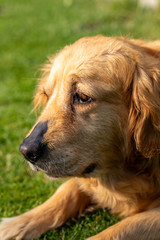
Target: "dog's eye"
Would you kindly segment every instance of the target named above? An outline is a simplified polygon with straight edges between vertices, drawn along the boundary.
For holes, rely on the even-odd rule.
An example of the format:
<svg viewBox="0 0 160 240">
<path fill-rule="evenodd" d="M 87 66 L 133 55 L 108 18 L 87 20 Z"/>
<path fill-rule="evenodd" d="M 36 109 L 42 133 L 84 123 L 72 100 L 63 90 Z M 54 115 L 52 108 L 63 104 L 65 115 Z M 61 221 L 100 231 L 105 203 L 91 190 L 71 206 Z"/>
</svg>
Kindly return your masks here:
<svg viewBox="0 0 160 240">
<path fill-rule="evenodd" d="M 75 92 L 74 91 L 73 98 L 73 103 L 78 103 L 85 104 L 90 103 L 93 99 L 90 97 L 79 91 Z"/>
</svg>

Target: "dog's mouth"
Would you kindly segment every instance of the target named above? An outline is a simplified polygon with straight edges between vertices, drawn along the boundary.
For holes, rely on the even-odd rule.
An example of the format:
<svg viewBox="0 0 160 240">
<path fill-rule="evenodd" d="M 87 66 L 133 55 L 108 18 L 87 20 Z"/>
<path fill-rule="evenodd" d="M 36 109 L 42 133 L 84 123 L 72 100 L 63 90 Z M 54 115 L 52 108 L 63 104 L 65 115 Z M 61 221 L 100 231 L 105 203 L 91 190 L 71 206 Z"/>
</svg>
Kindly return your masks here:
<svg viewBox="0 0 160 240">
<path fill-rule="evenodd" d="M 84 175 L 92 173 L 97 167 L 98 165 L 95 163 L 90 164 L 85 170 L 84 170 L 82 174 Z"/>
<path fill-rule="evenodd" d="M 89 165 L 84 169 L 83 170 L 80 174 L 80 176 L 78 172 L 76 174 L 68 171 L 62 172 L 55 172 L 55 169 L 50 170 L 43 166 L 43 164 L 33 164 L 29 162 L 29 164 L 32 170 L 37 171 L 41 171 L 43 172 L 50 177 L 59 178 L 65 177 L 82 176 L 89 176 L 87 175 L 91 174 L 97 169 L 98 165 L 97 163 L 92 163 Z"/>
<path fill-rule="evenodd" d="M 28 162 L 28 163 L 30 167 L 33 171 L 41 171 L 46 172 L 44 170 L 40 168 L 36 165 L 30 162 Z"/>
</svg>

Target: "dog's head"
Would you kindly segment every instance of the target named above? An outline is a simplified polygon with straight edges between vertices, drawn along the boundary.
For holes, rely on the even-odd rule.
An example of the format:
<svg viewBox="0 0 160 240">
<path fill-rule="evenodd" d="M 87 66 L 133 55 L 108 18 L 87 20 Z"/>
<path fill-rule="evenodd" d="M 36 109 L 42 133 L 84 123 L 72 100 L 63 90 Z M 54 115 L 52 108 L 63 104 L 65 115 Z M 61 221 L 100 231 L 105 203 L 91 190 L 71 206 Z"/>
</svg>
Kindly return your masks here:
<svg viewBox="0 0 160 240">
<path fill-rule="evenodd" d="M 20 146 L 20 150 L 26 158 L 35 169 L 44 171 L 48 175 L 53 177 L 76 176 L 102 176 L 108 173 L 117 172 L 124 168 L 125 160 L 130 158 L 135 147 L 145 157 L 152 157 L 160 153 L 160 107 L 159 103 L 160 89 L 160 65 L 158 62 L 158 57 L 155 52 L 126 40 L 118 38 L 108 38 L 101 36 L 86 38 L 81 39 L 72 45 L 65 48 L 45 65 L 44 69 L 44 73 L 37 89 L 35 100 L 35 106 L 43 105 L 43 110 L 37 122 L 24 141 Z"/>
</svg>

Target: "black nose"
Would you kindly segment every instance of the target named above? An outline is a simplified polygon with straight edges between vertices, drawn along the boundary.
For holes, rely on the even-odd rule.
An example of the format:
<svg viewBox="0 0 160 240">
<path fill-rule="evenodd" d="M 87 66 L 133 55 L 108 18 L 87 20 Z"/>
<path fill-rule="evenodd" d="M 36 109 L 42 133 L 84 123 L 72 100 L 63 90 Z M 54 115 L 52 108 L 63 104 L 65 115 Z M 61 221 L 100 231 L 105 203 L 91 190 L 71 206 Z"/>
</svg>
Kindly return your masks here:
<svg viewBox="0 0 160 240">
<path fill-rule="evenodd" d="M 20 146 L 20 151 L 24 156 L 26 159 L 32 163 L 34 163 L 41 157 L 43 150 L 44 145 L 39 142 L 30 143 L 29 145 L 29 143 L 25 143 L 25 140 Z"/>
<path fill-rule="evenodd" d="M 37 161 L 42 155 L 43 154 L 45 145 L 41 142 L 43 142 L 43 135 L 47 132 L 48 126 L 48 121 L 44 122 L 40 122 L 36 125 L 31 133 L 23 142 L 20 146 L 20 151 L 24 156 L 26 159 L 32 163 L 36 163 Z"/>
</svg>

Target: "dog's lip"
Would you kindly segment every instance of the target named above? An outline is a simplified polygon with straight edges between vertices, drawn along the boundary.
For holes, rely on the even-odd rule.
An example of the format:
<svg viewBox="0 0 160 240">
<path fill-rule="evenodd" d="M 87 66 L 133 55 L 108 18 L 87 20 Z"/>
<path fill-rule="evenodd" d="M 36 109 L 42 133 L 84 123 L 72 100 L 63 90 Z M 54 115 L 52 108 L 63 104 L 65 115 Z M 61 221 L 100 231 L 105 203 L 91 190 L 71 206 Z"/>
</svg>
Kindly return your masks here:
<svg viewBox="0 0 160 240">
<path fill-rule="evenodd" d="M 37 171 L 38 172 L 39 171 L 45 173 L 48 177 L 55 178 L 59 178 L 63 176 L 60 176 L 56 175 L 51 172 L 49 172 L 41 167 L 37 166 L 37 164 L 34 164 L 30 162 L 28 162 L 29 165 L 33 171 Z"/>
<path fill-rule="evenodd" d="M 28 163 L 31 168 L 33 171 L 38 171 L 36 172 L 40 171 L 45 173 L 46 175 L 47 173 L 47 171 L 42 168 L 39 167 L 35 164 L 33 164 L 29 162 L 30 163 Z"/>
<path fill-rule="evenodd" d="M 38 167 L 30 162 L 28 162 L 29 165 L 33 171 L 39 171 Z"/>
</svg>

